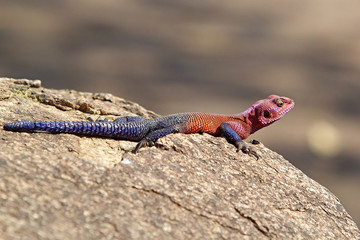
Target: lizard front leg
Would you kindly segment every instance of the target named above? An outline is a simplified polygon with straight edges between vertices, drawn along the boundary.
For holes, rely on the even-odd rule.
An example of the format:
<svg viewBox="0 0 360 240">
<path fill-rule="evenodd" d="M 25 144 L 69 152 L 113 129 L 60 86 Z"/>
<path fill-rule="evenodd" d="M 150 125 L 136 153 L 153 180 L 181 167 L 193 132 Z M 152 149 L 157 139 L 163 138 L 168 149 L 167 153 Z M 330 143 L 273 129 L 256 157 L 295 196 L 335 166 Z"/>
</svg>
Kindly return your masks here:
<svg viewBox="0 0 360 240">
<path fill-rule="evenodd" d="M 235 145 L 237 149 L 237 152 L 241 150 L 243 153 L 247 154 L 252 155 L 258 159 L 259 157 L 255 151 L 246 143 L 242 140 L 240 136 L 235 132 L 227 122 L 225 122 L 220 125 L 221 132 L 223 135 L 227 140 Z"/>
</svg>

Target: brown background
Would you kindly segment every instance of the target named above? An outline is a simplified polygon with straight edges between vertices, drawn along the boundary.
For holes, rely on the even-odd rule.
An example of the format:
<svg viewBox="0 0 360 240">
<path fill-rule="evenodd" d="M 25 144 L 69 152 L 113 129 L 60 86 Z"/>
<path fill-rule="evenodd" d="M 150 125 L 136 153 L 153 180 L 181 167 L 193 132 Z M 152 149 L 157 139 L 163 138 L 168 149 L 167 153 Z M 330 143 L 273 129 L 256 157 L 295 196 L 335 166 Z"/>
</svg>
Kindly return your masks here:
<svg viewBox="0 0 360 240">
<path fill-rule="evenodd" d="M 295 99 L 296 107 L 284 119 L 254 136 L 268 147 L 278 152 L 311 177 L 335 193 L 358 224 L 360 223 L 360 187 L 360 138 L 359 134 L 360 106 L 360 1 L 354 1 L 260 1 L 172 1 L 166 0 L 144 1 L 95 1 L 89 0 L 69 1 L 26 1 L 15 0 L 0 3 L 0 75 L 18 78 L 42 79 L 44 87 L 73 89 L 95 92 L 109 92 L 136 102 L 160 114 L 188 111 L 199 111 L 219 113 L 236 113 L 242 111 L 255 101 L 271 94 L 285 95 Z"/>
</svg>

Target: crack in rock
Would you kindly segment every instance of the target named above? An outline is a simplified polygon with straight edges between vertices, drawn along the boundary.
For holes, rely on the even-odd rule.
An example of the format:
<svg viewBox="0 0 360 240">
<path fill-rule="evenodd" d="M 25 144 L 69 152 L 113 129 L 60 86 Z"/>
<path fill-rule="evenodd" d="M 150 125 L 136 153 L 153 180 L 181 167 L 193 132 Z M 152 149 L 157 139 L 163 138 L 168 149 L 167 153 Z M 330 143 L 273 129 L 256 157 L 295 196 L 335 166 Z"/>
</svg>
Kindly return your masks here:
<svg viewBox="0 0 360 240">
<path fill-rule="evenodd" d="M 219 220 L 212 218 L 204 214 L 195 212 L 190 208 L 184 206 L 178 202 L 176 201 L 170 196 L 164 193 L 162 193 L 154 189 L 147 189 L 140 187 L 135 186 L 131 186 L 131 188 L 142 191 L 148 193 L 152 193 L 166 198 L 171 202 L 177 206 L 191 213 L 196 215 L 207 219 L 218 224 L 223 227 L 240 233 L 243 235 L 249 235 L 241 231 L 241 229 L 230 226 L 220 222 Z M 218 217 L 222 217 L 222 216 L 211 214 L 213 213 L 208 213 L 211 215 L 217 216 Z"/>
<path fill-rule="evenodd" d="M 271 237 L 270 236 L 269 228 L 267 226 L 263 226 L 258 223 L 255 219 L 250 216 L 249 216 L 242 212 L 236 207 L 234 207 L 235 211 L 242 217 L 246 219 L 260 232 L 267 237 Z"/>
</svg>

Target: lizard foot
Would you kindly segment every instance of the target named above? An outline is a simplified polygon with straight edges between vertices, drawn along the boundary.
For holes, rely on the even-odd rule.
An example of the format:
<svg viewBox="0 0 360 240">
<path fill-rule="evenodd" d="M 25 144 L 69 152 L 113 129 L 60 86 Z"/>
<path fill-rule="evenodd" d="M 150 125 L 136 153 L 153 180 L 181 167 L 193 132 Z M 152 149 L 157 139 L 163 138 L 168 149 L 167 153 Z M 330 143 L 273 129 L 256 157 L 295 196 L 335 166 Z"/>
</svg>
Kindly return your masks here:
<svg viewBox="0 0 360 240">
<path fill-rule="evenodd" d="M 259 157 L 257 153 L 246 143 L 242 141 L 238 142 L 235 143 L 235 144 L 237 148 L 237 152 L 239 152 L 241 150 L 242 152 L 251 156 L 253 156 L 257 159 L 259 159 Z"/>
<path fill-rule="evenodd" d="M 155 144 L 156 143 L 152 141 L 145 138 L 143 138 L 143 139 L 139 141 L 135 148 L 132 152 L 135 153 L 137 153 L 139 149 L 145 146 L 154 146 Z"/>
</svg>

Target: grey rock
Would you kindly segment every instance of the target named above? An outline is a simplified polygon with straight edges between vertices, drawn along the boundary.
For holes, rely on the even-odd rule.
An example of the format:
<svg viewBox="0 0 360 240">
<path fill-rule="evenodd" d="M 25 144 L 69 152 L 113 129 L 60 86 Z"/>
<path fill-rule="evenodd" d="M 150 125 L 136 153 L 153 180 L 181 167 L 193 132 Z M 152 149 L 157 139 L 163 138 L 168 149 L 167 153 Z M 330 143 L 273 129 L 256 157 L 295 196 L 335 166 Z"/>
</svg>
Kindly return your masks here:
<svg viewBox="0 0 360 240">
<path fill-rule="evenodd" d="M 129 152 L 137 143 L 110 139 L 83 137 L 65 134 L 29 133 L 8 132 L 1 129 L 5 123 L 23 119 L 34 120 L 84 120 L 100 116 L 112 119 L 118 116 L 133 115 L 152 117 L 157 115 L 136 104 L 109 94 L 84 93 L 71 90 L 53 90 L 40 87 L 42 83 L 20 80 L 0 78 L 0 235 L 5 239 L 360 239 L 359 229 L 336 197 L 327 189 L 308 177 L 281 156 L 260 144 L 253 146 L 260 156 L 259 160 L 235 151 L 235 147 L 223 139 L 205 134 L 184 135 L 176 134 L 160 139 L 156 146 L 141 149 L 137 155 Z"/>
</svg>

